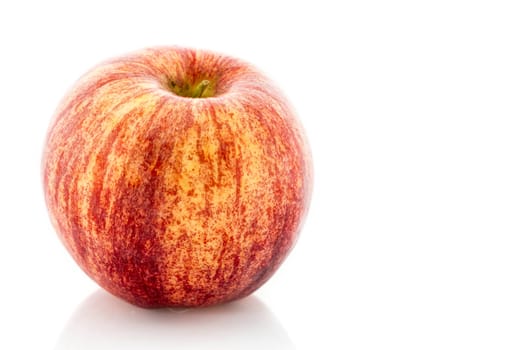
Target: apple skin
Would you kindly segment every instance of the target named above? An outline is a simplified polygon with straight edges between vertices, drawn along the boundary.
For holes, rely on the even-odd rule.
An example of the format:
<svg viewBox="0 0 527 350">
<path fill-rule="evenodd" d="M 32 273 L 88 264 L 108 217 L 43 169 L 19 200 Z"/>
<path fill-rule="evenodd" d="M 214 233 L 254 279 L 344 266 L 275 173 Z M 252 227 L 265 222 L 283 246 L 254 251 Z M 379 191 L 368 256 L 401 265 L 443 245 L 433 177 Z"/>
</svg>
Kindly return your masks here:
<svg viewBox="0 0 527 350">
<path fill-rule="evenodd" d="M 248 63 L 209 51 L 175 47 L 156 47 L 142 50 L 101 63 L 80 78 L 58 107 L 47 134 L 42 161 L 43 187 L 51 222 L 68 251 L 83 270 L 105 290 L 133 304 L 143 307 L 183 307 L 206 306 L 233 300 L 249 295 L 269 279 L 286 257 L 295 243 L 308 209 L 313 181 L 311 155 L 304 131 L 289 103 L 270 80 Z"/>
</svg>

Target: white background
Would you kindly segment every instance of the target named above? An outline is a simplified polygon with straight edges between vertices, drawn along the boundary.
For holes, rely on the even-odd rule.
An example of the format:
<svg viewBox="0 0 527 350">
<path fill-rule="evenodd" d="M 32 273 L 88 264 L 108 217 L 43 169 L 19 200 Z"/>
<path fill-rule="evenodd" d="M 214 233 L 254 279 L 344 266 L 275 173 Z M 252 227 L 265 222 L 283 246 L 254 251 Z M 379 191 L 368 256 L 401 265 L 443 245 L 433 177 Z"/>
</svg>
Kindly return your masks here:
<svg viewBox="0 0 527 350">
<path fill-rule="evenodd" d="M 0 12 L 0 348 L 5 349 L 382 349 L 526 349 L 527 339 L 527 9 L 524 1 L 323 1 L 313 2 L 151 1 L 138 2 L 96 1 L 72 2 L 2 1 Z M 251 61 L 274 79 L 294 104 L 311 140 L 315 164 L 315 189 L 310 213 L 298 244 L 278 273 L 251 297 L 236 303 L 204 310 L 147 311 L 124 304 L 102 291 L 76 266 L 53 232 L 44 206 L 40 180 L 40 156 L 47 126 L 60 98 L 81 74 L 103 59 L 144 47 L 163 44 L 174 44 L 215 50 Z"/>
</svg>

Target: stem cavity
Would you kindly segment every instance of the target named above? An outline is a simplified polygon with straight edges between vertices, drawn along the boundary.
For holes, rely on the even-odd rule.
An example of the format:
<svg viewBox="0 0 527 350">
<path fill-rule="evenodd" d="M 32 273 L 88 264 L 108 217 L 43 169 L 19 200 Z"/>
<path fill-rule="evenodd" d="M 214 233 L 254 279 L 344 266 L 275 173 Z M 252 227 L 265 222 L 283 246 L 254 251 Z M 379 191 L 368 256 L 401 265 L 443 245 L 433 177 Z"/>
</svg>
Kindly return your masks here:
<svg viewBox="0 0 527 350">
<path fill-rule="evenodd" d="M 214 97 L 215 93 L 214 85 L 212 81 L 208 79 L 204 79 L 193 84 L 190 84 L 186 82 L 177 82 L 170 80 L 168 83 L 168 87 L 170 91 L 177 95 L 182 97 L 195 98 L 203 98 Z"/>
</svg>

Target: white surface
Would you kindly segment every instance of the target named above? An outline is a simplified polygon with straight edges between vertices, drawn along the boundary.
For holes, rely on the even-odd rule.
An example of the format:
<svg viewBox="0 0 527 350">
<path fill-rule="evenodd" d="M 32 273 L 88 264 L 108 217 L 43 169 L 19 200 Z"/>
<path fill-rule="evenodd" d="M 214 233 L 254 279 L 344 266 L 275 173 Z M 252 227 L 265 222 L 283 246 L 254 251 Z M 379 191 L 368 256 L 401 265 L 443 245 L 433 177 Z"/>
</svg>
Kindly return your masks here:
<svg viewBox="0 0 527 350">
<path fill-rule="evenodd" d="M 205 1 L 146 1 L 140 3 L 111 1 L 67 2 L 0 2 L 0 160 L 0 221 L 0 312 L 2 349 L 162 349 L 166 348 L 359 349 L 525 349 L 527 343 L 527 9 L 524 1 L 327 1 L 300 3 Z M 57 102 L 79 75 L 101 60 L 130 50 L 158 44 L 175 44 L 212 49 L 246 59 L 263 69 L 281 86 L 296 107 L 310 138 L 314 154 L 316 177 L 312 208 L 299 243 L 279 272 L 253 296 L 237 304 L 201 311 L 177 312 L 148 312 L 127 305 L 105 294 L 79 270 L 53 233 L 44 207 L 39 175 L 41 148 L 47 126 Z"/>
</svg>

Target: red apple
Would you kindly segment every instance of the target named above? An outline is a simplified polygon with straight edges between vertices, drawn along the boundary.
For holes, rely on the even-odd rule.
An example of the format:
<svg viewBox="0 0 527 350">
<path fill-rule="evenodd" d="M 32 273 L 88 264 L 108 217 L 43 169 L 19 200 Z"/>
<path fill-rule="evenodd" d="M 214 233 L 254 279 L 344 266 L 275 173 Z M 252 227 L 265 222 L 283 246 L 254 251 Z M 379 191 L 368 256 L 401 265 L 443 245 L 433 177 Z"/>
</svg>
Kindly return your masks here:
<svg viewBox="0 0 527 350">
<path fill-rule="evenodd" d="M 48 132 L 43 157 L 43 182 L 46 202 L 54 228 L 70 253 L 83 270 L 101 286 L 113 294 L 141 307 L 186 306 L 206 306 L 247 296 L 269 279 L 283 261 L 295 243 L 309 204 L 312 184 L 312 168 L 309 150 L 303 130 L 289 104 L 278 89 L 260 72 L 245 62 L 212 52 L 174 47 L 159 47 L 140 51 L 102 63 L 80 78 L 59 106 Z"/>
</svg>

